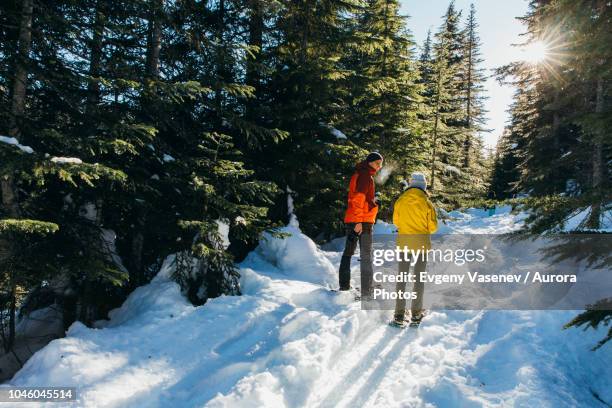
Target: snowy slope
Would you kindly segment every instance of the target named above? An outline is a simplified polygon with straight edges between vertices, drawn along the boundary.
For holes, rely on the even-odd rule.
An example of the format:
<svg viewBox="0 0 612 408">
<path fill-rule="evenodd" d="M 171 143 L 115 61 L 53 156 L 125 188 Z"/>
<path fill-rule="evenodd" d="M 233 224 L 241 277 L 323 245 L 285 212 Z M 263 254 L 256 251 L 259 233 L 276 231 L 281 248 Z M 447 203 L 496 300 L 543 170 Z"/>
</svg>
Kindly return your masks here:
<svg viewBox="0 0 612 408">
<path fill-rule="evenodd" d="M 182 296 L 177 285 L 167 279 L 169 262 L 151 284 L 136 290 L 120 309 L 116 309 L 104 328 L 90 329 L 77 322 L 71 326 L 66 338 L 55 340 L 34 355 L 9 383 L 13 385 L 78 385 L 80 407 L 219 407 L 380 406 L 449 407 L 513 406 L 536 407 L 605 406 L 592 395 L 612 403 L 612 350 L 609 344 L 594 352 L 588 351 L 605 332 L 560 329 L 576 312 L 461 311 L 431 312 L 420 329 L 399 331 L 386 325 L 391 311 L 362 311 L 350 294 L 331 293 L 341 254 L 337 251 L 323 251 L 300 232 L 296 221 L 286 228 L 293 236 L 283 241 L 267 238 L 241 265 L 243 296 L 224 296 L 193 308 Z M 449 213 L 454 219 L 440 229 L 445 233 L 480 233 L 507 232 L 519 226 L 522 216 L 511 215 L 506 207 L 490 218 L 482 210 Z M 392 232 L 392 225 L 377 224 L 376 233 Z M 353 281 L 359 282 L 357 256 L 353 264 Z M 341 247 L 337 241 L 326 248 Z"/>
</svg>

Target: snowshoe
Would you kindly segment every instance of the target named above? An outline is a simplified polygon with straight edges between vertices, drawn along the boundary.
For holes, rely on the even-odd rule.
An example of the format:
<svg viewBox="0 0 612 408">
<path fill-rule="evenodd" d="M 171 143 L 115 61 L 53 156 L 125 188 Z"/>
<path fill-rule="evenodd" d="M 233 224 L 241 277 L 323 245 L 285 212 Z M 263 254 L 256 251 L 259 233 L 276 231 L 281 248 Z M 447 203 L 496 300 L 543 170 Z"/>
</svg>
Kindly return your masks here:
<svg viewBox="0 0 612 408">
<path fill-rule="evenodd" d="M 396 328 L 402 329 L 406 328 L 406 322 L 407 321 L 403 320 L 394 319 L 389 322 L 389 326 Z"/>
<path fill-rule="evenodd" d="M 360 300 L 367 301 L 371 301 L 375 298 L 373 298 L 373 293 L 371 292 L 368 294 L 362 294 L 359 288 L 356 288 L 355 295 L 355 300 L 358 301 L 362 301 Z"/>
<path fill-rule="evenodd" d="M 351 288 L 351 293 L 353 293 L 355 302 L 356 301 L 361 301 L 361 293 L 360 288 L 356 287 L 358 288 Z"/>
<path fill-rule="evenodd" d="M 351 287 L 349 288 L 351 289 L 331 289 L 331 292 L 338 293 L 350 293 L 354 295 L 355 302 L 356 301 L 360 301 L 361 299 L 359 288 Z"/>
<path fill-rule="evenodd" d="M 355 291 L 353 290 L 357 289 L 352 286 L 351 286 L 347 289 L 338 288 L 336 289 L 331 289 L 331 292 L 335 292 L 339 293 L 344 292 Z"/>
<path fill-rule="evenodd" d="M 409 327 L 414 328 L 419 328 L 421 322 L 424 316 L 424 313 L 422 313 L 418 316 L 412 316 L 410 319 Z"/>
</svg>

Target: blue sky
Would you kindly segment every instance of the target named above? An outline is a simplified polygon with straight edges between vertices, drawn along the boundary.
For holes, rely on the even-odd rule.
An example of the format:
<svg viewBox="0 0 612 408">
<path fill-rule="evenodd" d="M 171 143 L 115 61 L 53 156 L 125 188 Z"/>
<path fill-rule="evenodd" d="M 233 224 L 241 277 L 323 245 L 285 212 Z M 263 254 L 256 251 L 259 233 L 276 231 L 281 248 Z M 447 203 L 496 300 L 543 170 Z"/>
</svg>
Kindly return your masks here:
<svg viewBox="0 0 612 408">
<path fill-rule="evenodd" d="M 463 10 L 463 16 L 467 15 L 471 2 L 476 6 L 476 14 L 482 46 L 483 67 L 488 70 L 505 64 L 514 60 L 520 59 L 521 52 L 518 48 L 510 45 L 523 42 L 519 34 L 524 32 L 524 26 L 515 17 L 522 16 L 526 13 L 528 4 L 526 0 L 455 0 L 455 8 Z M 401 12 L 410 16 L 408 26 L 414 36 L 416 42 L 420 47 L 426 36 L 427 30 L 431 28 L 433 33 L 438 29 L 442 22 L 442 17 L 448 6 L 450 0 L 400 0 L 402 7 Z M 482 135 L 486 145 L 494 146 L 503 129 L 508 116 L 506 110 L 512 101 L 513 88 L 509 86 L 501 86 L 491 77 L 486 84 L 487 94 L 489 98 L 486 102 L 488 120 L 487 127 L 494 130 Z"/>
</svg>

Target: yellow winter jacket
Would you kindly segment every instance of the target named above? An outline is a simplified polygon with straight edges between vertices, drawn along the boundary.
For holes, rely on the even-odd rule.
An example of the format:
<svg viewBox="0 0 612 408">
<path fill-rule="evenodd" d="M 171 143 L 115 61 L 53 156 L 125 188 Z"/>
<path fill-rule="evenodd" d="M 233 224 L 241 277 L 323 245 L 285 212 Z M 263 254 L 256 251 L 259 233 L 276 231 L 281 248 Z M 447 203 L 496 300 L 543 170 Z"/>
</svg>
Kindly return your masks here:
<svg viewBox="0 0 612 408">
<path fill-rule="evenodd" d="M 401 247 L 406 246 L 410 249 L 431 249 L 431 243 L 429 235 L 437 231 L 437 218 L 435 209 L 425 192 L 418 188 L 408 188 L 397 200 L 394 205 L 393 220 L 394 225 L 398 228 L 398 237 L 397 244 Z"/>
</svg>

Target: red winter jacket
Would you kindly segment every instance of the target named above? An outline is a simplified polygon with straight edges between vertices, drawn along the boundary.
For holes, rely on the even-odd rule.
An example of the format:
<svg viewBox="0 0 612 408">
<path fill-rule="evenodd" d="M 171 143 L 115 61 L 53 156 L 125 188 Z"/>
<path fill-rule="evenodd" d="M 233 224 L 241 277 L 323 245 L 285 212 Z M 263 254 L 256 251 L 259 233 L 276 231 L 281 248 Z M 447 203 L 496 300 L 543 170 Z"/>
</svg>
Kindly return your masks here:
<svg viewBox="0 0 612 408">
<path fill-rule="evenodd" d="M 371 223 L 375 223 L 376 216 L 378 211 L 378 207 L 374 200 L 375 194 L 373 175 L 377 172 L 369 165 L 364 161 L 356 165 L 355 172 L 350 179 L 348 198 L 348 207 L 345 213 L 344 223 L 358 223 L 362 222 Z"/>
</svg>

